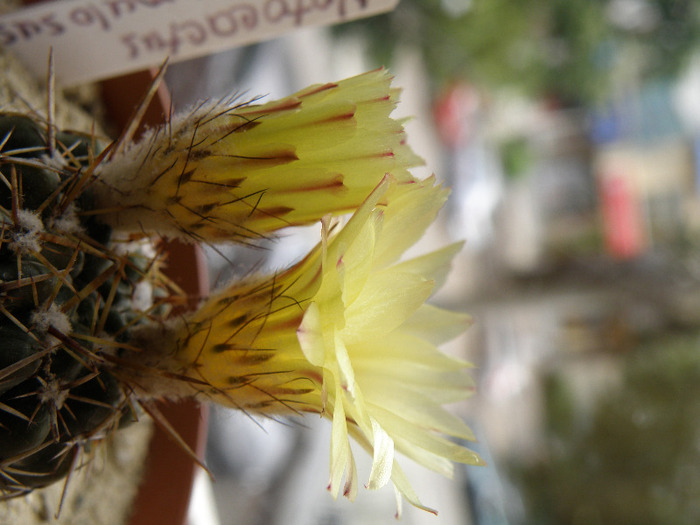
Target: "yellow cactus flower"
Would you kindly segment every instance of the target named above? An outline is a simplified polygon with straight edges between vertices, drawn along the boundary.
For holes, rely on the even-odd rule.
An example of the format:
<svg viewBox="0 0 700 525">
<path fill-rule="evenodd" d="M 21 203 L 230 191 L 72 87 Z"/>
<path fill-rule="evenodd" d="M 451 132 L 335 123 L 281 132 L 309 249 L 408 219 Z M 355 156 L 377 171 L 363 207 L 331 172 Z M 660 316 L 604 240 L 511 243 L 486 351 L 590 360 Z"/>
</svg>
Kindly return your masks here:
<svg viewBox="0 0 700 525">
<path fill-rule="evenodd" d="M 102 219 L 115 227 L 205 242 L 233 241 L 251 243 L 283 227 L 313 223 L 325 215 L 351 213 L 388 172 L 399 181 L 413 180 L 407 169 L 422 163 L 406 144 L 402 123 L 389 117 L 398 100 L 399 90 L 391 87 L 392 76 L 381 69 L 338 82 L 312 86 L 286 98 L 264 104 L 244 103 L 228 100 L 201 104 L 185 114 L 174 117 L 166 126 L 150 131 L 140 141 L 113 152 L 98 170 L 93 190 Z"/>
<path fill-rule="evenodd" d="M 379 488 L 391 480 L 398 493 L 415 506 L 429 510 L 420 503 L 395 461 L 394 452 L 398 451 L 425 466 L 448 476 L 452 475 L 452 461 L 479 464 L 481 460 L 475 453 L 440 436 L 436 432 L 466 439 L 474 439 L 471 431 L 461 420 L 448 413 L 441 405 L 468 396 L 473 386 L 465 370 L 469 364 L 440 353 L 434 345 L 453 337 L 466 328 L 468 317 L 424 304 L 444 278 L 451 260 L 461 246 L 457 244 L 405 262 L 397 262 L 404 251 L 416 242 L 434 218 L 448 193 L 430 181 L 389 188 L 385 179 L 336 237 L 324 236 L 321 285 L 306 310 L 297 334 L 304 356 L 322 371 L 322 406 L 332 419 L 330 492 L 336 497 L 345 475 L 343 494 L 353 498 L 357 487 L 354 462 L 348 439 L 349 433 L 374 456 L 367 488 Z M 376 206 L 383 196 L 389 200 L 385 207 Z"/>
<path fill-rule="evenodd" d="M 178 349 L 156 366 L 170 370 L 177 378 L 188 377 L 181 388 L 251 413 L 278 414 L 317 412 L 332 420 L 329 491 L 335 498 L 339 492 L 352 499 L 357 491 L 357 477 L 349 435 L 372 455 L 373 463 L 367 487 L 373 490 L 393 481 L 400 507 L 401 495 L 414 505 L 433 512 L 422 505 L 395 460 L 395 451 L 450 477 L 454 462 L 482 464 L 478 455 L 443 436 L 474 439 L 467 425 L 446 410 L 442 405 L 469 397 L 473 389 L 466 362 L 441 353 L 436 346 L 460 334 L 467 326 L 470 317 L 425 304 L 435 289 L 441 285 L 454 255 L 462 247 L 460 243 L 405 261 L 399 260 L 405 250 L 415 243 L 435 217 L 448 195 L 433 179 L 401 183 L 386 176 L 343 227 L 331 227 L 329 218 L 323 221 L 322 243 L 298 264 L 277 275 L 236 284 L 215 295 L 165 337 L 158 335 L 152 339 L 168 340 L 164 346 Z"/>
</svg>

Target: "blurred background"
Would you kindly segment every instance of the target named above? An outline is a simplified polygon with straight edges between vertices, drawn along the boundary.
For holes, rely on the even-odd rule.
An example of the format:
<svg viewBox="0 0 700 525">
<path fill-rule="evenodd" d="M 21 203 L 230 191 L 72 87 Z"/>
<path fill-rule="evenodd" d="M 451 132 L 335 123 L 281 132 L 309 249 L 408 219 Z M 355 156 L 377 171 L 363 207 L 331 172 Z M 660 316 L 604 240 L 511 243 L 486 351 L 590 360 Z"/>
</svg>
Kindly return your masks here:
<svg viewBox="0 0 700 525">
<path fill-rule="evenodd" d="M 474 326 L 446 350 L 474 361 L 478 394 L 455 409 L 471 424 L 480 441 L 474 446 L 490 464 L 485 468 L 459 466 L 453 482 L 420 470 L 408 473 L 424 503 L 441 509 L 438 518 L 407 508 L 403 524 L 497 525 L 700 524 L 700 167 L 700 0 L 402 0 L 393 13 L 329 28 L 301 30 L 287 37 L 172 66 L 167 78 L 179 110 L 203 97 L 218 97 L 234 92 L 281 97 L 312 83 L 336 80 L 385 64 L 405 91 L 395 116 L 415 116 L 407 125 L 410 143 L 427 161 L 419 176 L 433 172 L 453 190 L 451 200 L 423 244 L 426 249 L 464 238 L 467 242 L 437 303 L 473 314 Z M 326 492 L 330 424 L 313 418 L 290 422 L 256 421 L 236 412 L 212 411 L 207 462 L 217 480 L 212 486 L 202 481 L 191 514 L 192 525 L 357 525 L 395 523 L 392 492 L 371 493 L 361 488 L 356 503 L 334 502 Z M 257 264 L 277 269 L 299 258 L 318 238 L 317 229 L 288 232 L 264 252 L 218 247 L 210 253 L 212 282 L 223 282 Z"/>
</svg>

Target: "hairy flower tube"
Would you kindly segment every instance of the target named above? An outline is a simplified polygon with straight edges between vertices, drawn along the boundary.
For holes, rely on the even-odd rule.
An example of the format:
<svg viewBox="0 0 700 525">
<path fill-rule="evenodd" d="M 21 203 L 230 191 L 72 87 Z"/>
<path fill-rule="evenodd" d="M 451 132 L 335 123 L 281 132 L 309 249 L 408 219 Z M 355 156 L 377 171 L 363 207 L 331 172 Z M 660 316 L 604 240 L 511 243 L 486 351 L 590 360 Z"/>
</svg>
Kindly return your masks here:
<svg viewBox="0 0 700 525">
<path fill-rule="evenodd" d="M 373 459 L 367 487 L 374 490 L 391 481 L 396 489 L 399 511 L 402 498 L 425 510 L 396 461 L 396 452 L 449 477 L 455 462 L 481 464 L 481 459 L 473 452 L 444 436 L 472 440 L 474 435 L 462 421 L 447 411 L 442 405 L 467 398 L 473 389 L 466 362 L 441 353 L 436 346 L 456 336 L 467 327 L 470 317 L 425 303 L 442 282 L 460 243 L 403 262 L 401 255 L 420 238 L 446 199 L 447 193 L 431 179 L 401 183 L 386 176 L 342 228 L 323 220 L 322 241 L 307 257 L 284 272 L 237 283 L 209 298 L 197 312 L 149 336 L 148 347 L 170 348 L 149 364 L 178 377 L 183 396 L 195 394 L 251 413 L 276 414 L 320 413 L 332 421 L 329 492 L 335 497 L 341 492 L 351 500 L 356 494 L 358 483 L 350 436 L 371 454 Z M 143 357 L 153 359 L 156 353 L 150 352 Z"/>
<path fill-rule="evenodd" d="M 413 180 L 407 169 L 422 163 L 406 143 L 402 123 L 389 116 L 398 102 L 399 90 L 391 87 L 392 76 L 380 69 L 334 83 L 312 86 L 286 98 L 264 104 L 226 100 L 203 103 L 172 119 L 166 126 L 152 130 L 137 142 L 116 149 L 99 168 L 92 188 L 101 219 L 116 228 L 182 238 L 190 241 L 254 243 L 272 232 L 291 225 L 311 224 L 327 214 L 344 214 L 355 210 L 387 172 L 400 181 Z"/>
</svg>

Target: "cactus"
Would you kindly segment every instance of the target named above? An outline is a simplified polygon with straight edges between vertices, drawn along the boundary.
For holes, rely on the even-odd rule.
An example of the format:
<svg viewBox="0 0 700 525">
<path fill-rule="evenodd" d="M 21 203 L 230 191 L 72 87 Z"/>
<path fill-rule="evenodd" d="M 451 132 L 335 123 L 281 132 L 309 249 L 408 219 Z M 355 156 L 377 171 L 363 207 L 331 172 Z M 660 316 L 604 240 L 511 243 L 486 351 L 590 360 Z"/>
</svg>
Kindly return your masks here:
<svg viewBox="0 0 700 525">
<path fill-rule="evenodd" d="M 375 457 L 368 487 L 377 488 L 391 481 L 403 498 L 424 509 L 395 461 L 394 449 L 449 476 L 452 461 L 480 464 L 479 456 L 436 433 L 472 440 L 471 431 L 441 405 L 468 396 L 473 388 L 465 371 L 468 364 L 441 354 L 435 346 L 464 330 L 469 318 L 423 304 L 441 282 L 458 245 L 402 263 L 397 261 L 433 220 L 447 195 L 432 179 L 417 181 L 407 169 L 421 162 L 406 144 L 401 123 L 389 117 L 399 95 L 386 71 L 378 70 L 336 83 L 314 86 L 282 100 L 264 104 L 229 101 L 202 104 L 133 143 L 126 134 L 103 149 L 94 136 L 56 130 L 51 122 L 13 113 L 0 114 L 0 211 L 3 223 L 0 251 L 0 333 L 5 340 L 0 357 L 0 494 L 6 499 L 59 480 L 84 461 L 94 444 L 128 422 L 154 399 L 187 397 L 216 402 L 261 415 L 320 413 L 333 420 L 330 491 L 335 497 L 345 475 L 345 496 L 354 497 L 357 484 L 350 435 Z M 322 241 L 304 260 L 278 274 L 250 276 L 213 295 L 194 312 L 170 319 L 170 306 L 181 299 L 176 288 L 161 273 L 163 262 L 154 244 L 156 237 L 179 237 L 191 242 L 233 242 L 253 244 L 286 226 L 322 222 Z M 344 227 L 332 217 L 350 212 L 354 215 Z M 398 388 L 402 399 L 389 399 Z"/>
<path fill-rule="evenodd" d="M 159 261 L 143 247 L 136 249 L 113 237 L 111 228 L 82 211 L 92 208 L 90 189 L 81 189 L 95 164 L 98 145 L 91 136 L 51 131 L 48 124 L 22 115 L 4 113 L 0 118 L 0 201 L 3 226 L 0 249 L 0 332 L 3 342 L 0 365 L 0 493 L 5 497 L 18 495 L 60 479 L 81 462 L 81 451 L 131 418 L 129 392 L 110 373 L 109 359 L 127 339 L 131 326 L 162 316 L 166 311 L 150 298 L 155 295 L 167 296 L 167 284 L 159 269 Z"/>
</svg>

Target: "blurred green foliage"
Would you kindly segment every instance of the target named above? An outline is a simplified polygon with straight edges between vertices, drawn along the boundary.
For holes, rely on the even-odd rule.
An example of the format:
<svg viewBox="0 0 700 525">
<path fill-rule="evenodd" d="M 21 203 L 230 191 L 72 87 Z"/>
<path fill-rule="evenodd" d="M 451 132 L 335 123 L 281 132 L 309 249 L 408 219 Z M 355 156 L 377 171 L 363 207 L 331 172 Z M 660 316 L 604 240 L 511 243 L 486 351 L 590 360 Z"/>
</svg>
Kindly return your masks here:
<svg viewBox="0 0 700 525">
<path fill-rule="evenodd" d="M 535 461 L 512 463 L 510 472 L 525 501 L 528 525 L 605 525 L 614 524 L 637 525 L 690 525 L 700 523 L 700 336 L 694 333 L 668 336 L 644 345 L 626 358 L 623 385 L 602 395 L 588 421 L 578 417 L 578 403 L 561 375 L 553 375 L 545 381 L 546 452 Z"/>
<path fill-rule="evenodd" d="M 468 80 L 482 86 L 515 86 L 533 96 L 553 96 L 566 103 L 596 102 L 606 95 L 615 79 L 615 72 L 626 70 L 645 79 L 674 74 L 683 64 L 700 37 L 699 0 L 402 0 L 394 12 L 338 26 L 334 29 L 337 35 L 362 34 L 367 38 L 369 53 L 378 65 L 391 65 L 400 46 L 411 46 L 420 50 L 436 91 L 455 80 Z M 460 9 L 448 8 L 456 4 Z"/>
<path fill-rule="evenodd" d="M 531 145 L 527 138 L 521 136 L 517 136 L 503 141 L 499 146 L 500 155 L 505 175 L 512 181 L 525 176 L 535 161 L 534 159 L 535 155 Z"/>
</svg>

